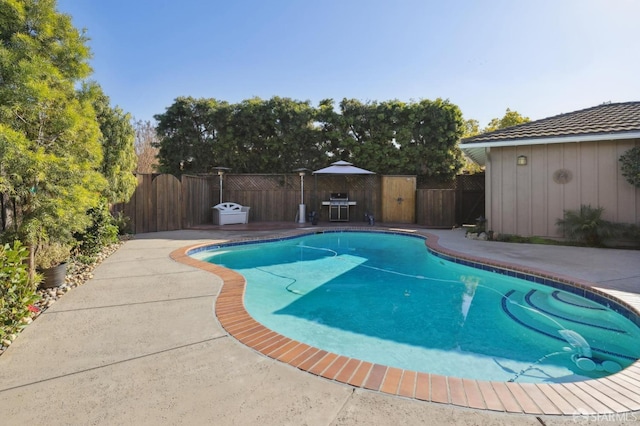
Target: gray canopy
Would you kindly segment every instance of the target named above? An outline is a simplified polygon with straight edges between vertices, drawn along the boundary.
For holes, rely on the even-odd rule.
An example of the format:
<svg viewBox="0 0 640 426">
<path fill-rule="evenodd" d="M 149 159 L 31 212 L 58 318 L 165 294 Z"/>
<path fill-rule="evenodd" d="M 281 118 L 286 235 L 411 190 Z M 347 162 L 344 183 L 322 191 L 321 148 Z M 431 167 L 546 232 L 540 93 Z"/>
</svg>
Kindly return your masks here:
<svg viewBox="0 0 640 426">
<path fill-rule="evenodd" d="M 375 174 L 375 173 L 364 169 L 353 166 L 351 163 L 341 160 L 334 162 L 331 166 L 318 170 L 314 171 L 313 174 L 323 174 L 346 175 L 371 174 Z"/>
</svg>

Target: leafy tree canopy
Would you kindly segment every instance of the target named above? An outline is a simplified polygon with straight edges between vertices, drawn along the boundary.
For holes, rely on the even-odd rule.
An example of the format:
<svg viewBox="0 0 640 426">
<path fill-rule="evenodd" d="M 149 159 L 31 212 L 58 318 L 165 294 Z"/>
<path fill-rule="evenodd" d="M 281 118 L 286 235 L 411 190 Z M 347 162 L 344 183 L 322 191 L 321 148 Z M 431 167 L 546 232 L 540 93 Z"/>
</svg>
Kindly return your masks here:
<svg viewBox="0 0 640 426">
<path fill-rule="evenodd" d="M 163 114 L 154 116 L 158 123 L 156 130 L 161 139 L 157 146 L 159 150 L 159 171 L 179 175 L 185 172 L 211 172 L 218 162 L 224 162 L 230 154 L 238 150 L 230 143 L 227 136 L 230 113 L 230 106 L 225 102 L 221 102 L 214 99 L 195 99 L 191 97 L 179 97 Z"/>
<path fill-rule="evenodd" d="M 490 121 L 488 125 L 483 131 L 483 133 L 489 132 L 525 123 L 531 120 L 527 117 L 523 116 L 516 111 L 512 111 L 507 107 L 505 114 L 502 118 L 495 118 Z"/>
<path fill-rule="evenodd" d="M 468 138 L 479 134 L 493 131 L 525 123 L 531 120 L 527 117 L 523 116 L 516 111 L 512 111 L 507 107 L 505 115 L 501 118 L 493 118 L 484 129 L 481 129 L 478 121 L 474 119 L 469 119 L 464 121 L 464 131 L 463 138 Z M 482 171 L 482 168 L 472 160 L 465 156 L 463 170 L 464 173 L 476 173 Z"/>
<path fill-rule="evenodd" d="M 12 234 L 33 247 L 51 240 L 66 243 L 73 241 L 73 233 L 84 229 L 90 220 L 86 214 L 87 210 L 98 205 L 103 193 L 115 200 L 128 193 L 126 170 L 132 169 L 128 151 L 130 132 L 123 123 L 129 118 L 119 110 L 108 108 L 108 100 L 96 84 L 77 90 L 90 74 L 90 52 L 85 35 L 73 27 L 70 16 L 56 12 L 56 0 L 2 0 L 0 7 L 0 190 L 12 207 Z"/>
<path fill-rule="evenodd" d="M 137 181 L 133 173 L 136 167 L 135 136 L 135 131 L 131 123 L 131 115 L 123 112 L 119 107 L 111 107 L 109 97 L 105 95 L 99 85 L 93 82 L 83 84 L 81 96 L 89 101 L 93 106 L 100 129 L 101 136 L 99 140 L 102 147 L 103 158 L 99 170 L 108 182 L 108 187 L 102 192 L 109 203 L 126 202 L 134 193 Z"/>
<path fill-rule="evenodd" d="M 479 125 L 479 121 L 474 119 L 469 119 L 464 121 L 464 129 L 463 138 L 471 137 L 481 133 L 481 131 Z"/>
<path fill-rule="evenodd" d="M 459 107 L 441 99 L 407 103 L 398 101 L 372 102 L 365 103 L 352 99 L 343 99 L 336 110 L 332 99 L 322 100 L 316 108 L 309 103 L 276 96 L 266 101 L 256 97 L 233 105 L 213 99 L 197 99 L 181 96 L 162 114 L 154 116 L 158 123 L 160 171 L 170 173 L 209 173 L 217 166 L 230 166 L 237 173 L 284 173 L 299 167 L 317 169 L 341 158 L 382 174 L 419 174 L 442 179 L 452 178 L 461 165 L 461 154 L 456 145 L 463 133 L 464 125 Z"/>
</svg>

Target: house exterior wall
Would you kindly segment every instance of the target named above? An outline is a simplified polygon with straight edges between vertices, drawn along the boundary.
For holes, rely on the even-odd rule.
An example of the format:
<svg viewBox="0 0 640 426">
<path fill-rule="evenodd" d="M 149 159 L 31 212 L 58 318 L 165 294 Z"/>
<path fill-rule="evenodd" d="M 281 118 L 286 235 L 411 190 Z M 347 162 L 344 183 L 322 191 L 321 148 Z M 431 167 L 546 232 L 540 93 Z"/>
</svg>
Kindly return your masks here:
<svg viewBox="0 0 640 426">
<path fill-rule="evenodd" d="M 640 139 L 635 140 L 607 141 L 502 147 L 489 149 L 486 171 L 486 213 L 488 229 L 497 233 L 554 237 L 561 236 L 556 226 L 556 220 L 562 218 L 564 210 L 576 210 L 583 204 L 589 204 L 594 207 L 604 207 L 604 218 L 611 221 L 625 223 L 640 223 L 640 189 L 634 187 L 621 175 L 619 158 L 624 152 L 640 143 Z M 559 183 L 554 180 L 554 173 L 560 169 L 569 171 L 572 176 L 566 183 Z M 518 167 L 516 158 L 521 155 L 527 156 L 527 165 Z"/>
</svg>

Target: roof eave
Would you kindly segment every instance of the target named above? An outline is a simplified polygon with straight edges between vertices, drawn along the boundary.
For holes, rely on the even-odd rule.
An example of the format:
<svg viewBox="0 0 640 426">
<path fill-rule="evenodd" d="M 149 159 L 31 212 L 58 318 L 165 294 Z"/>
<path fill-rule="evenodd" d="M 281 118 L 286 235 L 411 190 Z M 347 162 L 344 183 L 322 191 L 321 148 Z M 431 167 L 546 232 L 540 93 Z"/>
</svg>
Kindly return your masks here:
<svg viewBox="0 0 640 426">
<path fill-rule="evenodd" d="M 463 150 L 468 147 L 482 148 L 489 147 L 515 146 L 549 144 L 562 143 L 572 143 L 614 140 L 635 139 L 640 138 L 640 131 L 633 131 L 631 132 L 599 134 L 583 135 L 534 138 L 506 139 L 483 142 L 476 142 L 464 143 L 460 145 Z"/>
<path fill-rule="evenodd" d="M 640 139 L 640 131 L 606 134 L 566 136 L 545 138 L 525 139 L 501 140 L 475 143 L 461 144 L 460 147 L 465 153 L 469 157 L 474 161 L 481 166 L 485 166 L 487 158 L 486 148 L 497 147 L 523 146 L 549 144 L 566 143 L 573 143 L 633 139 Z"/>
<path fill-rule="evenodd" d="M 468 157 L 476 163 L 481 166 L 485 166 L 487 157 L 486 151 L 486 147 L 477 147 L 471 146 L 467 148 L 463 147 L 462 148 L 467 157 Z"/>
</svg>

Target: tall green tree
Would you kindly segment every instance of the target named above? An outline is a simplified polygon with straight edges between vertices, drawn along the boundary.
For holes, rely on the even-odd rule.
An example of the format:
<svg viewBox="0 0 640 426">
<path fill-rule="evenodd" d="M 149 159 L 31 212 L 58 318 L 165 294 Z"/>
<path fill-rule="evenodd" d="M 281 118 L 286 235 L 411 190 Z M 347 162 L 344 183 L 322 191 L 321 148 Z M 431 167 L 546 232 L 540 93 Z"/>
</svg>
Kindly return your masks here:
<svg viewBox="0 0 640 426">
<path fill-rule="evenodd" d="M 349 154 L 345 147 L 345 141 L 346 135 L 344 130 L 345 124 L 342 115 L 334 109 L 334 99 L 324 99 L 320 101 L 316 111 L 316 127 L 319 133 L 318 138 L 318 144 L 322 147 L 320 156 L 321 166 L 325 168 L 328 155 L 333 158 L 344 159 L 349 158 Z"/>
<path fill-rule="evenodd" d="M 188 171 L 210 172 L 215 165 L 231 167 L 237 173 L 286 173 L 297 167 L 318 168 L 338 159 L 351 161 L 362 167 L 384 174 L 419 174 L 438 179 L 448 179 L 455 175 L 461 164 L 460 152 L 456 145 L 465 128 L 459 108 L 442 99 L 406 104 L 400 101 L 370 102 L 365 103 L 352 99 L 343 99 L 337 112 L 331 99 L 322 100 L 316 109 L 308 103 L 284 98 L 274 97 L 268 100 L 254 98 L 232 105 L 209 99 L 178 98 L 165 114 L 157 115 L 161 171 L 178 174 Z"/>
<path fill-rule="evenodd" d="M 320 104 L 320 119 L 323 137 L 329 140 L 331 158 L 337 158 L 354 162 L 359 166 L 383 174 L 418 174 L 432 178 L 445 180 L 453 177 L 461 165 L 460 152 L 456 145 L 462 134 L 464 125 L 459 108 L 448 101 L 441 100 L 404 103 L 397 100 L 365 103 L 352 99 L 342 99 L 339 112 L 332 111 L 327 100 Z"/>
<path fill-rule="evenodd" d="M 259 173 L 288 172 L 297 167 L 311 168 L 323 164 L 317 160 L 325 154 L 319 130 L 315 124 L 316 110 L 307 102 L 295 101 L 288 98 L 274 97 L 268 100 L 252 98 L 233 105 L 213 99 L 196 99 L 189 97 L 180 97 L 162 114 L 156 115 L 158 138 L 160 171 L 179 175 L 183 173 L 211 173 L 216 166 L 231 167 L 236 173 Z"/>
<path fill-rule="evenodd" d="M 516 111 L 512 111 L 507 107 L 505 114 L 502 118 L 493 118 L 489 123 L 483 131 L 483 133 L 489 132 L 525 123 L 530 121 L 529 117 L 523 116 Z"/>
<path fill-rule="evenodd" d="M 277 119 L 268 103 L 257 97 L 243 101 L 233 106 L 233 112 L 230 118 L 230 126 L 227 138 L 238 142 L 237 160 L 229 164 L 225 163 L 226 167 L 232 164 L 234 172 L 241 172 L 264 173 L 268 171 L 279 172 L 278 167 L 281 162 L 281 151 L 278 145 L 279 141 L 275 127 Z"/>
<path fill-rule="evenodd" d="M 354 99 L 343 99 L 340 105 L 340 114 L 339 121 L 343 134 L 333 149 L 333 153 L 338 157 L 353 162 L 357 162 L 359 166 L 384 174 L 398 173 L 402 167 L 402 163 L 399 147 L 396 141 L 396 135 L 400 126 L 404 124 L 402 117 L 406 105 L 399 101 L 373 102 L 363 103 Z"/>
<path fill-rule="evenodd" d="M 18 237 L 30 245 L 32 266 L 35 247 L 48 240 L 71 241 L 73 232 L 84 229 L 89 221 L 85 213 L 99 202 L 100 195 L 106 186 L 106 179 L 98 172 L 104 156 L 100 142 L 101 133 L 91 102 L 81 97 L 76 90 L 77 84 L 89 76 L 91 70 L 88 63 L 90 55 L 86 37 L 72 26 L 70 16 L 57 13 L 55 0 L 3 0 L 0 4 L 0 115 L 0 188 L 13 204 L 13 228 Z"/>
<path fill-rule="evenodd" d="M 93 81 L 83 85 L 82 94 L 93 106 L 101 132 L 100 143 L 102 147 L 103 157 L 99 170 L 108 181 L 108 185 L 103 194 L 108 203 L 127 202 L 135 191 L 137 181 L 133 173 L 136 167 L 135 136 L 135 131 L 131 123 L 131 116 L 118 107 L 111 107 L 109 97 L 105 95 L 99 85 Z"/>
<path fill-rule="evenodd" d="M 474 119 L 465 120 L 463 138 L 471 137 L 481 133 L 490 132 L 525 123 L 531 120 L 527 117 L 523 116 L 516 111 L 512 111 L 507 107 L 505 114 L 502 118 L 493 118 L 483 130 L 479 129 L 479 122 Z M 463 173 L 477 173 L 482 171 L 482 168 L 465 155 L 463 155 L 463 159 L 464 163 L 462 169 Z"/>
<path fill-rule="evenodd" d="M 410 104 L 408 107 L 406 120 L 409 132 L 404 131 L 398 139 L 403 155 L 405 173 L 415 174 L 442 181 L 450 180 L 454 177 L 462 165 L 461 151 L 458 147 L 458 143 L 464 132 L 465 125 L 459 107 L 449 101 L 438 98 L 434 101 L 426 100 Z"/>
<path fill-rule="evenodd" d="M 289 98 L 272 97 L 269 101 L 258 98 L 248 99 L 234 106 L 227 137 L 238 143 L 238 157 L 242 160 L 232 162 L 234 171 L 248 173 L 277 173 L 288 172 L 297 167 L 314 168 L 320 163 L 316 160 L 324 155 L 319 130 L 314 124 L 317 112 L 308 101 L 296 101 Z"/>
<path fill-rule="evenodd" d="M 464 127 L 463 138 L 471 137 L 476 135 L 480 133 L 479 121 L 475 119 L 469 119 L 464 121 Z"/>
<path fill-rule="evenodd" d="M 287 98 L 273 97 L 266 102 L 271 115 L 271 122 L 275 130 L 275 145 L 272 149 L 278 159 L 272 169 L 287 172 L 294 168 L 303 167 L 311 169 L 319 168 L 322 164 L 318 162 L 318 158 L 323 158 L 325 146 L 321 143 L 319 130 L 314 124 L 316 119 L 317 111 L 308 101 L 298 101 Z"/>
<path fill-rule="evenodd" d="M 227 163 L 229 158 L 239 154 L 237 146 L 227 137 L 229 118 L 231 111 L 229 103 L 210 99 L 197 99 L 190 97 L 178 97 L 165 113 L 153 116 L 158 123 L 156 129 L 160 141 L 156 146 L 159 150 L 159 159 L 158 171 L 165 173 L 169 173 L 179 176 L 184 173 L 205 173 L 212 172 L 214 166 Z"/>
</svg>

